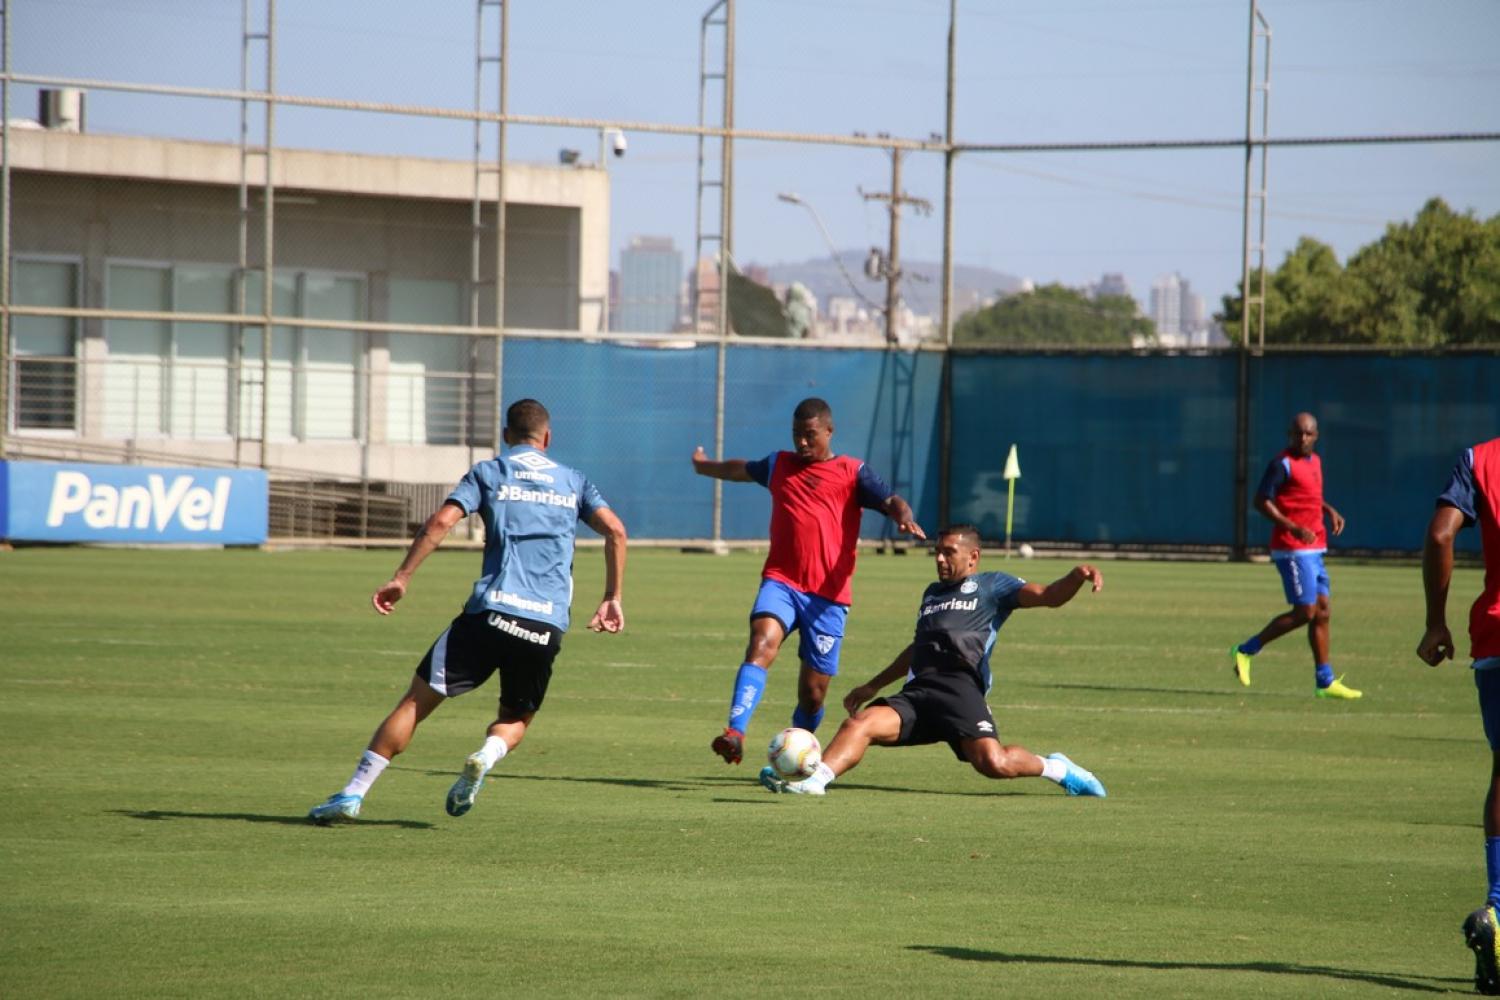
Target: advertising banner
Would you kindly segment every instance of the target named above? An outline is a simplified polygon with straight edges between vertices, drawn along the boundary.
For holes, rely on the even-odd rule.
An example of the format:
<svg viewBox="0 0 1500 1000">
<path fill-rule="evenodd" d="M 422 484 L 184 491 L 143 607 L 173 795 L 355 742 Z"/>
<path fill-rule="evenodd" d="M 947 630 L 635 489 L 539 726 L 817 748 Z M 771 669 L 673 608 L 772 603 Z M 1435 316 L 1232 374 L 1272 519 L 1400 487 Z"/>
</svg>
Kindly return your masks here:
<svg viewBox="0 0 1500 1000">
<path fill-rule="evenodd" d="M 268 483 L 264 470 L 205 468 L 166 468 L 78 463 L 22 462 L 0 462 L 0 539 L 38 541 L 234 545 L 261 544 L 267 539 Z"/>
</svg>

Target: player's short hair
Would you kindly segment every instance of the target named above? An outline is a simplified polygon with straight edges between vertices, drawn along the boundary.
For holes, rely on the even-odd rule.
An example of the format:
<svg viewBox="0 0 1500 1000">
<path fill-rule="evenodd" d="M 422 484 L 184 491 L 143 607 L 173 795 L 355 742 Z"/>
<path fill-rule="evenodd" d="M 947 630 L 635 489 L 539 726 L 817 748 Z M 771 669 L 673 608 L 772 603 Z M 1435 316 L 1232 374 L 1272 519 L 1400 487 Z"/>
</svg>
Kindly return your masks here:
<svg viewBox="0 0 1500 1000">
<path fill-rule="evenodd" d="M 506 428 L 515 440 L 521 441 L 538 439 L 550 427 L 550 415 L 545 406 L 535 399 L 526 398 L 511 404 L 506 413 Z"/>
<path fill-rule="evenodd" d="M 821 419 L 830 424 L 832 423 L 832 409 L 825 400 L 815 397 L 810 397 L 800 401 L 793 413 L 794 420 Z"/>
<path fill-rule="evenodd" d="M 956 536 L 965 544 L 975 548 L 981 548 L 981 538 L 979 530 L 975 525 L 967 523 L 956 523 L 942 528 L 937 535 L 939 539 L 951 536 Z"/>
</svg>

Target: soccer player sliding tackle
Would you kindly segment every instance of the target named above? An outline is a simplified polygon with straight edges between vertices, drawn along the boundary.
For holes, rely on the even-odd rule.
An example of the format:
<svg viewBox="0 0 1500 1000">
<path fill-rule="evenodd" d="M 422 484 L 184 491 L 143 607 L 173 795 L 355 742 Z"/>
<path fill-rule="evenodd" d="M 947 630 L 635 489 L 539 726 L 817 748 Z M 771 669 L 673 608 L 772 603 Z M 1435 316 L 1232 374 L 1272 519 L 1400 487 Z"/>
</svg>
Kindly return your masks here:
<svg viewBox="0 0 1500 1000">
<path fill-rule="evenodd" d="M 1105 797 L 1107 791 L 1096 777 L 1059 752 L 1043 758 L 1021 746 L 1001 743 L 986 697 L 991 681 L 990 659 L 997 634 L 1015 608 L 1062 607 L 1087 584 L 1096 593 L 1103 587 L 1102 575 L 1093 565 L 1080 565 L 1045 587 L 1001 572 L 979 573 L 980 541 L 976 527 L 957 524 L 941 532 L 934 551 L 938 580 L 925 589 L 913 640 L 881 673 L 849 692 L 843 703 L 850 716 L 844 720 L 813 775 L 800 781 L 785 782 L 769 766 L 761 771 L 760 782 L 771 791 L 819 796 L 840 775 L 857 765 L 870 745 L 908 746 L 947 742 L 957 757 L 988 778 L 1042 777 L 1061 785 L 1069 795 Z M 900 692 L 888 698 L 875 698 L 881 689 L 904 675 L 910 677 Z"/>
</svg>

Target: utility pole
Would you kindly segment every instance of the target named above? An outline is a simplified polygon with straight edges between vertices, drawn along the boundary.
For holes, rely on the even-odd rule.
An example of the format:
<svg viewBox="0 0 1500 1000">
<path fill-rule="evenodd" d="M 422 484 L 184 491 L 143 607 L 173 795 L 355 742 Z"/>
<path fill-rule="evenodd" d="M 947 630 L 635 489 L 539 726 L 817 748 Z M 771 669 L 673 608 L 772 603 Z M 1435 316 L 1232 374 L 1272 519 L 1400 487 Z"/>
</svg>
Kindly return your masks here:
<svg viewBox="0 0 1500 1000">
<path fill-rule="evenodd" d="M 904 150 L 893 147 L 890 151 L 892 166 L 891 186 L 889 192 L 859 192 L 866 201 L 883 201 L 888 204 L 889 216 L 888 250 L 883 262 L 875 254 L 867 264 L 866 273 L 871 277 L 885 276 L 886 282 L 885 328 L 887 344 L 894 347 L 897 343 L 897 318 L 899 306 L 899 284 L 902 274 L 900 267 L 900 231 L 901 207 L 908 204 L 925 214 L 931 214 L 932 204 L 926 199 L 905 194 L 901 186 L 901 165 Z M 879 138 L 890 138 L 886 133 L 880 133 Z"/>
</svg>

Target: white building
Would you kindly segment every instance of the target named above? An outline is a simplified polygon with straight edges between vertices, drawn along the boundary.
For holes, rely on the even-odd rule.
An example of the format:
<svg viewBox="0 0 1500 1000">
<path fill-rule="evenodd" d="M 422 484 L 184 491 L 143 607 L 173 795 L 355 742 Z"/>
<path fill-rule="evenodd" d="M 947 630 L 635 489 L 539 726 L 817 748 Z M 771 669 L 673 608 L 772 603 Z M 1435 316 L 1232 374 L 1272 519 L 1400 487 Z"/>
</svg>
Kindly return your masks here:
<svg viewBox="0 0 1500 1000">
<path fill-rule="evenodd" d="M 264 156 L 247 157 L 250 208 L 240 210 L 241 149 L 239 145 L 16 129 L 8 138 L 12 179 L 12 288 L 15 307 L 126 310 L 196 318 L 109 319 L 95 316 L 13 315 L 7 446 L 37 457 L 73 458 L 148 451 L 208 462 L 231 462 L 407 482 L 447 481 L 475 446 L 488 446 L 495 438 L 494 225 L 495 175 L 480 175 L 488 225 L 480 229 L 480 281 L 470 280 L 475 172 L 471 162 L 294 150 L 274 150 L 273 314 L 282 318 L 270 338 L 270 364 L 262 362 L 263 326 L 230 322 L 232 315 L 263 313 Z M 505 327 L 577 332 L 599 330 L 608 288 L 608 177 L 600 168 L 506 164 Z M 389 323 L 481 328 L 478 334 L 382 330 Z M 261 454 L 262 406 L 266 391 L 267 442 Z M 240 270 L 242 227 L 247 268 Z"/>
</svg>

